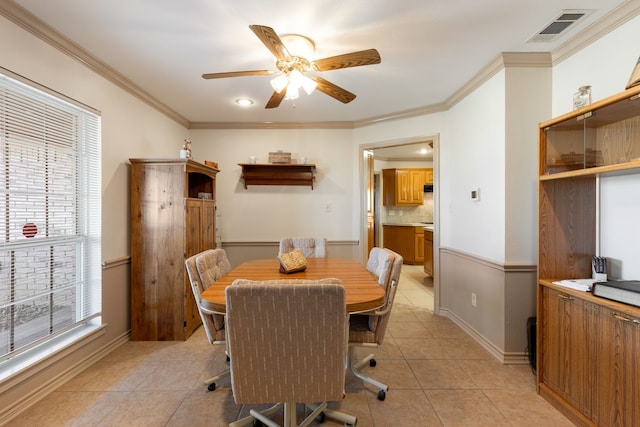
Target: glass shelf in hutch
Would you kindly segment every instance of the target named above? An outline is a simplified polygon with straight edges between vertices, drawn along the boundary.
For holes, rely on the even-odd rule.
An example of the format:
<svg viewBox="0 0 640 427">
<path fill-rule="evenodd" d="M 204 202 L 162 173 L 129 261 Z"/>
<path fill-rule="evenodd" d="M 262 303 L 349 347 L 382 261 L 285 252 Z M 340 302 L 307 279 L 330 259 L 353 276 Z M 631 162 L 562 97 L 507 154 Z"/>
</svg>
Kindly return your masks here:
<svg viewBox="0 0 640 427">
<path fill-rule="evenodd" d="M 637 172 L 640 168 L 640 85 L 573 111 L 564 115 L 540 124 L 540 181 L 544 180 L 601 174 L 616 174 L 628 172 Z"/>
</svg>

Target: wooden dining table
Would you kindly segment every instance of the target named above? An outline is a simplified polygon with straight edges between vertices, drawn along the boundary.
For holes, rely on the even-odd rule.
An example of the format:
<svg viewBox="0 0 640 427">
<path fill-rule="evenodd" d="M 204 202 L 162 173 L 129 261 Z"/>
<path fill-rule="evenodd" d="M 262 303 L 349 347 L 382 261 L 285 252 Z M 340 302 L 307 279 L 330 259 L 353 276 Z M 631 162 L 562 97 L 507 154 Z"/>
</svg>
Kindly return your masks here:
<svg viewBox="0 0 640 427">
<path fill-rule="evenodd" d="M 361 263 L 352 259 L 334 258 L 307 258 L 307 268 L 303 271 L 290 274 L 279 273 L 279 262 L 277 258 L 247 261 L 241 264 L 213 284 L 201 294 L 203 306 L 211 310 L 221 313 L 226 313 L 225 288 L 230 285 L 237 279 L 243 279 L 259 281 L 272 280 L 316 280 L 328 278 L 335 278 L 340 279 L 345 289 L 347 312 L 351 314 L 375 309 L 381 307 L 385 301 L 385 293 L 383 287 L 379 285 L 375 276 Z"/>
</svg>

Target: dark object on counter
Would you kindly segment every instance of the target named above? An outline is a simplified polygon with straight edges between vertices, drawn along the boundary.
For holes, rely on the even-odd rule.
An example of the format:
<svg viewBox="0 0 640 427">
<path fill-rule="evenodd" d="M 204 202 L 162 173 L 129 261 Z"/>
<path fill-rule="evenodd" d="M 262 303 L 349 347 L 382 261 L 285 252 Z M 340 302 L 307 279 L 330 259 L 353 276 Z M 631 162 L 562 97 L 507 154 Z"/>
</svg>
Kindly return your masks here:
<svg viewBox="0 0 640 427">
<path fill-rule="evenodd" d="M 424 192 L 433 192 L 433 184 L 424 184 Z"/>
<path fill-rule="evenodd" d="M 593 294 L 600 297 L 640 307 L 640 281 L 636 280 L 623 280 L 619 281 L 595 282 L 593 286 Z"/>
</svg>

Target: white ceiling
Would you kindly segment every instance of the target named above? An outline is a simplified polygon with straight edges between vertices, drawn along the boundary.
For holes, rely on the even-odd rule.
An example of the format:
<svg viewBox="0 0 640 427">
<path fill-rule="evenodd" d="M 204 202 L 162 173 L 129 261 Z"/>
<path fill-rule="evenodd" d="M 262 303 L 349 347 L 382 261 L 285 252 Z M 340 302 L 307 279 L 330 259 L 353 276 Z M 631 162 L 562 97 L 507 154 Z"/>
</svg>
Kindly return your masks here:
<svg viewBox="0 0 640 427">
<path fill-rule="evenodd" d="M 356 122 L 388 117 L 412 110 L 442 105 L 502 52 L 552 52 L 561 47 L 620 5 L 638 7 L 638 0 L 482 0 L 310 0 L 302 1 L 272 0 L 123 0 L 101 1 L 73 0 L 14 0 L 18 4 L 118 72 L 188 122 L 220 123 L 237 122 L 265 123 Z M 268 69 L 276 69 L 271 54 L 249 28 L 250 24 L 269 25 L 279 34 L 300 32 L 316 42 L 316 57 L 320 58 L 376 47 L 382 58 L 381 64 L 317 73 L 324 78 L 356 94 L 357 98 L 349 104 L 343 104 L 322 93 L 304 94 L 296 101 L 283 101 L 278 109 L 265 110 L 264 106 L 271 95 L 270 75 L 208 80 L 201 79 L 202 73 Z M 594 10 L 587 17 L 575 24 L 555 41 L 548 43 L 526 43 L 565 8 Z M 254 106 L 242 109 L 233 102 L 243 95 L 255 99 Z"/>
</svg>

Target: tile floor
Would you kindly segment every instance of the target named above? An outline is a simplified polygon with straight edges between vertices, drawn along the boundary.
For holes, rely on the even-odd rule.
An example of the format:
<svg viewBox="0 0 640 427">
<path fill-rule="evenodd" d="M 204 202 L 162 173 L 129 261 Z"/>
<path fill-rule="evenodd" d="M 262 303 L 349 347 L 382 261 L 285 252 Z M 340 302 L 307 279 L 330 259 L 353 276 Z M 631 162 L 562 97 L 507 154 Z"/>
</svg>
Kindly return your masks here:
<svg viewBox="0 0 640 427">
<path fill-rule="evenodd" d="M 450 320 L 433 314 L 432 280 L 425 277 L 421 267 L 404 265 L 398 291 L 384 345 L 375 350 L 377 366 L 364 371 L 390 386 L 384 402 L 376 400 L 377 389 L 348 374 L 346 380 L 346 399 L 329 405 L 357 416 L 359 427 L 408 426 L 569 426 L 573 425 L 535 392 L 534 376 L 528 366 L 505 366 L 498 362 Z M 228 378 L 220 381 L 215 391 L 207 393 L 203 380 L 227 367 L 223 346 L 210 346 L 200 327 L 186 342 L 128 342 L 53 392 L 44 399 L 9 423 L 10 426 L 222 426 L 247 414 L 248 409 L 234 403 Z M 327 418 L 326 427 L 341 425 Z M 368 354 L 370 349 L 361 348 L 361 354 Z"/>
</svg>

